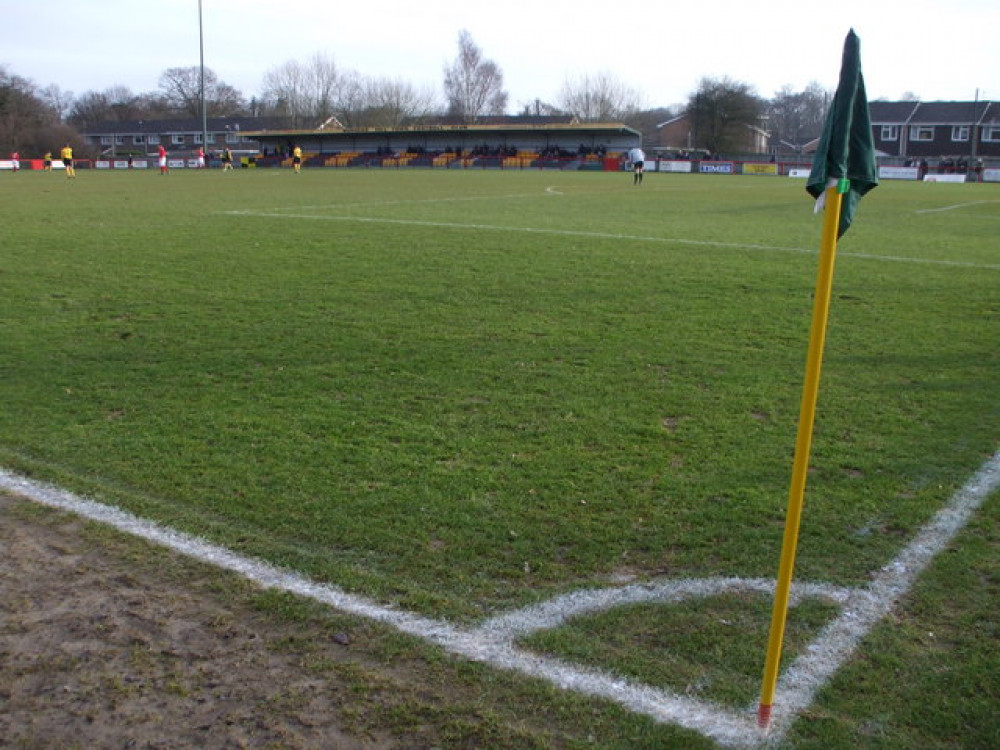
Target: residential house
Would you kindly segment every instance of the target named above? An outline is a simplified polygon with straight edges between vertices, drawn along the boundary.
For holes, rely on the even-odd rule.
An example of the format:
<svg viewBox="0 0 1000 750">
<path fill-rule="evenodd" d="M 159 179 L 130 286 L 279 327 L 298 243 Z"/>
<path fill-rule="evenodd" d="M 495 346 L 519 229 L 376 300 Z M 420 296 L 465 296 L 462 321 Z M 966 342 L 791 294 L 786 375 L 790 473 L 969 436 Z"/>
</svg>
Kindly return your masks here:
<svg viewBox="0 0 1000 750">
<path fill-rule="evenodd" d="M 115 121 L 103 122 L 87 128 L 82 134 L 86 145 L 105 156 L 143 156 L 155 154 L 161 144 L 172 154 L 183 155 L 193 154 L 202 147 L 208 152 L 220 151 L 228 146 L 234 153 L 255 154 L 260 150 L 259 142 L 242 134 L 273 127 L 280 122 L 271 118 L 247 117 L 207 118 L 207 141 L 203 132 L 203 124 L 200 118 L 159 120 Z"/>
<path fill-rule="evenodd" d="M 658 134 L 651 147 L 655 152 L 664 152 L 705 153 L 704 143 L 699 142 L 694 121 L 685 113 L 656 125 Z M 739 154 L 764 154 L 768 152 L 769 133 L 762 128 L 751 124 L 742 124 L 741 129 L 742 137 L 737 149 Z"/>
<path fill-rule="evenodd" d="M 959 159 L 969 161 L 1000 158 L 1000 103 L 988 101 L 885 102 L 873 101 L 869 103 L 875 146 L 880 155 L 908 159 Z"/>
</svg>

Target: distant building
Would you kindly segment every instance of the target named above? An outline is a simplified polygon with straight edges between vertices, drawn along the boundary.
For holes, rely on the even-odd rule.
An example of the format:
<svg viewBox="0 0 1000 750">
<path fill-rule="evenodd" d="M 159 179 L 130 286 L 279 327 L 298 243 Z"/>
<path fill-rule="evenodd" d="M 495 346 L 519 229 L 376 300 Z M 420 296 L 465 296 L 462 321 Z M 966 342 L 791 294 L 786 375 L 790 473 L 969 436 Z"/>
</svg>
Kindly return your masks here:
<svg viewBox="0 0 1000 750">
<path fill-rule="evenodd" d="M 474 125 L 450 118 L 439 118 L 396 127 L 367 127 L 345 128 L 334 116 L 315 129 L 289 129 L 282 118 L 229 117 L 207 119 L 207 141 L 204 145 L 201 119 L 148 120 L 99 123 L 84 130 L 82 134 L 86 145 L 106 157 L 154 155 L 161 143 L 173 156 L 192 155 L 200 148 L 211 154 L 228 147 L 237 155 L 259 157 L 258 164 L 267 164 L 266 159 L 281 161 L 296 144 L 312 158 L 348 153 L 384 155 L 397 154 L 471 154 L 503 158 L 523 152 L 553 155 L 564 159 L 576 156 L 594 157 L 609 152 L 624 152 L 641 141 L 641 133 L 619 123 L 582 123 L 571 116 L 494 116 L 478 118 Z"/>
<path fill-rule="evenodd" d="M 227 117 L 223 118 L 207 118 L 207 140 L 204 144 L 201 118 L 102 122 L 87 128 L 81 134 L 86 145 L 105 156 L 152 155 L 161 144 L 172 154 L 192 154 L 202 147 L 209 153 L 229 147 L 234 153 L 257 153 L 261 147 L 258 141 L 243 134 L 271 127 L 281 121 L 271 118 L 247 117 Z"/>
<path fill-rule="evenodd" d="M 706 151 L 705 144 L 699 141 L 696 124 L 687 112 L 656 125 L 658 135 L 652 148 L 660 152 L 669 152 L 702 153 Z M 764 154 L 768 152 L 769 134 L 765 129 L 753 124 L 742 124 L 740 131 L 742 135 L 735 148 L 736 152 L 742 154 Z"/>
<path fill-rule="evenodd" d="M 929 158 L 997 159 L 1000 155 L 1000 103 L 991 101 L 892 102 L 874 101 L 869 105 L 876 148 L 881 155 L 911 159 Z"/>
<path fill-rule="evenodd" d="M 264 155 L 287 154 L 294 144 L 315 159 L 352 155 L 346 164 L 371 163 L 369 156 L 384 157 L 407 156 L 410 165 L 447 155 L 479 158 L 481 164 L 532 155 L 549 155 L 556 159 L 570 160 L 577 157 L 594 160 L 604 155 L 622 153 L 641 142 L 641 133 L 621 123 L 583 123 L 571 117 L 525 116 L 479 117 L 473 125 L 443 117 L 394 127 L 351 127 L 333 126 L 311 130 L 292 130 L 280 127 L 253 131 L 248 135 L 260 143 Z"/>
</svg>

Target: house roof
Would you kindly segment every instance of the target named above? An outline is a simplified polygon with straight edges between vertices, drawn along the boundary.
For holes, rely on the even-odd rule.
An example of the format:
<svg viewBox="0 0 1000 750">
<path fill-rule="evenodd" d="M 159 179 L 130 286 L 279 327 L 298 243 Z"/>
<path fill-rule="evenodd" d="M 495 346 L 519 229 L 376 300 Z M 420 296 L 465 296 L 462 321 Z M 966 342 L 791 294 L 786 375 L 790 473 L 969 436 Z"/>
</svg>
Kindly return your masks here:
<svg viewBox="0 0 1000 750">
<path fill-rule="evenodd" d="M 877 125 L 886 124 L 921 124 L 926 125 L 949 124 L 969 124 L 995 121 L 1000 118 L 1000 109 L 996 102 L 982 101 L 889 102 L 881 101 L 872 101 L 869 105 L 872 123 Z"/>
<path fill-rule="evenodd" d="M 686 113 L 682 113 L 682 114 L 660 123 L 656 124 L 656 129 L 661 129 L 671 124 L 689 119 L 689 115 Z M 770 137 L 770 132 L 765 129 L 753 124 L 745 123 L 740 123 L 743 127 L 764 137 Z"/>
<path fill-rule="evenodd" d="M 869 106 L 870 116 L 873 124 L 899 124 L 908 122 L 916 109 L 920 106 L 920 102 L 912 101 L 897 102 L 879 101 L 870 101 Z"/>
<path fill-rule="evenodd" d="M 88 135 L 172 134 L 177 133 L 202 133 L 202 120 L 198 118 L 177 118 L 175 119 L 160 119 L 100 122 L 86 128 L 83 134 Z M 219 118 L 207 118 L 206 125 L 209 132 L 215 133 L 229 131 L 250 131 L 263 129 L 277 125 L 281 120 L 277 118 L 243 117 L 223 117 Z"/>
<path fill-rule="evenodd" d="M 922 102 L 911 122 L 925 124 L 940 124 L 971 123 L 977 121 L 988 106 L 989 102 L 960 101 Z"/>
<path fill-rule="evenodd" d="M 679 115 L 655 125 L 656 129 L 661 129 L 666 126 L 670 125 L 676 122 L 686 119 L 688 116 L 685 112 Z"/>
</svg>

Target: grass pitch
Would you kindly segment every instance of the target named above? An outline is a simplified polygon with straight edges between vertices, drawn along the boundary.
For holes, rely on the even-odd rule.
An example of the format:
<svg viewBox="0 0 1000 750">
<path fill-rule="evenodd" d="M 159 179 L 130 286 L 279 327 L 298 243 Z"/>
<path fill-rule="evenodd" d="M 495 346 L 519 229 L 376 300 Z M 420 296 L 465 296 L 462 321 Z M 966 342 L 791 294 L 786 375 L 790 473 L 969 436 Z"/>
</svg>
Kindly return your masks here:
<svg viewBox="0 0 1000 750">
<path fill-rule="evenodd" d="M 375 598 L 432 616 L 470 622 L 573 589 L 657 577 L 776 575 L 815 276 L 819 226 L 799 180 L 651 174 L 635 189 L 628 175 L 533 172 L 250 170 L 241 172 L 105 173 L 1 175 L 0 192 L 8 221 L 0 261 L 0 396 L 0 464 Z M 887 183 L 866 197 L 840 249 L 796 578 L 845 585 L 865 583 L 997 447 L 1000 289 L 995 186 Z M 716 677 L 717 665 L 685 680 L 690 689 L 745 700 L 744 676 Z M 616 639 L 609 659 L 625 672 L 637 655 Z M 995 564 L 986 564 L 987 586 L 998 587 Z M 767 618 L 754 605 L 743 614 L 754 622 Z"/>
</svg>

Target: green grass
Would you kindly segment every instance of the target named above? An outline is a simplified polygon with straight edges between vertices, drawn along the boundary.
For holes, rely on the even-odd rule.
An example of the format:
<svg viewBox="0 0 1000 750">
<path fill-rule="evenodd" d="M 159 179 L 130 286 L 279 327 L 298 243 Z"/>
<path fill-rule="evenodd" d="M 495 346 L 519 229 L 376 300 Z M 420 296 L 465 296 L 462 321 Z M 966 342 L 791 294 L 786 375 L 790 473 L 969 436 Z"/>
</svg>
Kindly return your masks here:
<svg viewBox="0 0 1000 750">
<path fill-rule="evenodd" d="M 730 594 L 681 604 L 619 607 L 592 617 L 577 618 L 564 627 L 542 632 L 525 640 L 528 647 L 557 655 L 574 663 L 608 668 L 646 684 L 665 686 L 675 693 L 726 705 L 737 711 L 754 704 L 760 695 L 761 654 L 766 653 L 772 600 L 758 595 Z M 790 610 L 783 651 L 786 657 L 802 652 L 827 622 L 840 614 L 836 606 L 821 600 L 806 600 Z"/>
<path fill-rule="evenodd" d="M 579 587 L 628 577 L 775 576 L 779 551 L 815 279 L 819 225 L 799 180 L 653 174 L 636 190 L 627 175 L 523 172 L 250 170 L 236 173 L 105 173 L 0 175 L 6 226 L 0 258 L 0 464 L 408 609 L 467 622 Z M 857 586 L 887 561 L 997 447 L 1000 295 L 995 186 L 886 183 L 867 197 L 840 248 L 797 573 L 803 579 Z M 717 695 L 743 695 L 742 676 Z M 920 212 L 962 203 L 955 211 Z"/>
</svg>

